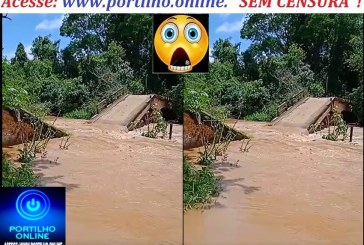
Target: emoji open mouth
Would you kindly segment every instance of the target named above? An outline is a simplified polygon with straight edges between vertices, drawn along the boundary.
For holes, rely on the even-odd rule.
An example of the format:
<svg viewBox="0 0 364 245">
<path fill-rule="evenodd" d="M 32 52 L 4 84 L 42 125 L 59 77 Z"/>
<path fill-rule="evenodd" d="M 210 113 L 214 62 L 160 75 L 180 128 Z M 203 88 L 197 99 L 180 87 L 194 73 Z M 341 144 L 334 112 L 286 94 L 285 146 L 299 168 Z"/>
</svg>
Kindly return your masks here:
<svg viewBox="0 0 364 245">
<path fill-rule="evenodd" d="M 169 68 L 171 71 L 178 72 L 186 72 L 192 70 L 192 68 L 190 60 L 187 54 L 183 48 L 178 48 L 173 54 Z"/>
</svg>

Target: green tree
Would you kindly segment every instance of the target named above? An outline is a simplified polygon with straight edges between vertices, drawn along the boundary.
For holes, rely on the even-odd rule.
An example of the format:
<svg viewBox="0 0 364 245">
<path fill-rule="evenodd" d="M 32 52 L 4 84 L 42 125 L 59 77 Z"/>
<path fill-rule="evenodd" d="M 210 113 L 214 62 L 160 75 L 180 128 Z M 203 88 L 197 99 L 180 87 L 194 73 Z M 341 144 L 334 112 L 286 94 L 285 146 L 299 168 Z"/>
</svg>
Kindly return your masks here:
<svg viewBox="0 0 364 245">
<path fill-rule="evenodd" d="M 231 43 L 230 39 L 219 39 L 213 44 L 213 48 L 212 55 L 213 57 L 215 62 L 236 64 L 234 63 L 236 63 L 238 59 L 239 51 L 240 44 L 235 44 L 235 45 Z"/>
<path fill-rule="evenodd" d="M 23 66 L 25 62 L 29 61 L 28 60 L 27 53 L 26 53 L 24 45 L 21 43 L 19 43 L 17 47 L 15 53 L 15 57 L 10 61 L 14 64 L 20 64 L 18 65 Z"/>
<path fill-rule="evenodd" d="M 74 52 L 75 58 L 81 58 L 90 55 L 95 55 L 99 54 L 106 49 L 108 42 L 108 29 L 110 25 L 110 21 L 109 20 L 111 15 L 99 14 L 67 14 L 63 20 L 62 26 L 60 28 L 60 32 L 61 36 L 65 36 L 71 38 L 70 46 L 72 46 Z"/>
<path fill-rule="evenodd" d="M 287 52 L 289 48 L 292 44 L 297 44 L 307 54 L 305 62 L 310 66 L 315 75 L 315 79 L 324 82 L 328 81 L 328 93 L 339 96 L 344 94 L 346 89 L 350 91 L 357 86 L 359 82 L 353 74 L 353 70 L 345 64 L 345 59 L 352 50 L 350 40 L 355 36 L 360 36 L 362 25 L 362 15 L 340 14 L 303 14 L 299 15 L 285 14 L 250 14 L 247 18 L 241 31 L 241 37 L 245 39 L 251 39 L 253 43 L 250 49 L 254 56 L 264 60 L 264 57 L 268 57 L 279 56 Z"/>
<path fill-rule="evenodd" d="M 243 27 L 240 33 L 242 39 L 247 39 L 252 40 L 256 50 L 260 51 L 256 53 L 260 55 L 265 55 L 269 56 L 282 54 L 286 51 L 289 44 L 289 34 L 288 29 L 290 25 L 290 16 L 283 14 L 248 14 L 244 22 Z"/>
<path fill-rule="evenodd" d="M 53 42 L 50 38 L 50 36 L 44 36 L 46 37 L 39 36 L 34 39 L 34 40 L 32 44 L 31 51 L 32 55 L 33 55 L 35 60 L 46 61 L 50 61 L 55 64 L 57 63 L 58 59 L 59 45 L 60 41 L 57 41 Z"/>
<path fill-rule="evenodd" d="M 2 64 L 2 102 L 4 107 L 11 108 L 18 108 L 25 107 L 29 101 L 29 96 L 28 92 L 24 88 L 24 75 L 21 71 L 19 66 L 10 63 L 3 59 Z"/>
<path fill-rule="evenodd" d="M 346 62 L 350 68 L 358 73 L 359 86 L 353 89 L 347 96 L 353 104 L 353 112 L 357 115 L 359 123 L 363 123 L 363 30 L 362 28 L 358 35 L 353 35 L 350 41 L 350 44 L 352 48 L 352 52 L 347 56 Z M 361 24 L 362 26 L 362 21 Z"/>
<path fill-rule="evenodd" d="M 172 75 L 160 75 L 152 74 L 152 38 L 153 22 L 152 15 L 148 14 L 132 14 L 114 15 L 92 14 L 74 14 L 66 16 L 61 27 L 61 35 L 69 37 L 73 39 L 67 48 L 77 62 L 84 62 L 90 56 L 98 55 L 106 51 L 111 43 L 114 42 L 123 47 L 125 56 L 124 60 L 128 62 L 130 67 L 133 71 L 134 76 L 139 85 L 142 84 L 145 92 L 152 93 L 163 93 L 175 86 L 180 82 L 178 76 Z M 68 64 L 76 64 L 70 58 L 64 61 L 65 68 L 69 68 Z"/>
<path fill-rule="evenodd" d="M 125 60 L 125 50 L 115 42 L 111 42 L 106 51 L 98 55 L 91 55 L 89 56 L 81 62 L 81 74 L 83 82 L 89 89 L 91 96 L 99 99 L 103 99 L 111 93 L 123 87 L 130 90 L 135 89 L 138 91 L 131 91 L 129 92 L 140 93 L 140 88 L 142 85 L 137 85 L 138 81 L 134 76 L 134 72 L 129 65 L 129 62 Z"/>
<path fill-rule="evenodd" d="M 70 78 L 75 78 L 79 76 L 80 75 L 79 64 L 79 60 L 76 56 L 76 52 L 74 46 L 70 44 L 66 48 L 61 51 L 61 58 L 62 62 L 61 66 L 62 73 L 65 77 Z"/>
</svg>

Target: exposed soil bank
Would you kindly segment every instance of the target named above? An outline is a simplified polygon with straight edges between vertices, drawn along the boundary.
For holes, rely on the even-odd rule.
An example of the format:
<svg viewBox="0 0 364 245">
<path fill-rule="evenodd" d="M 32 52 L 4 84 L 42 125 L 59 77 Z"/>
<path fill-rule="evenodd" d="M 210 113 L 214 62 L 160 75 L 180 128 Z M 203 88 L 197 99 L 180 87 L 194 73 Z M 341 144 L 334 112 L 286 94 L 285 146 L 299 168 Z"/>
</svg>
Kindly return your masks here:
<svg viewBox="0 0 364 245">
<path fill-rule="evenodd" d="M 34 128 L 31 123 L 39 120 L 39 119 L 28 113 L 19 109 L 18 113 L 13 110 L 2 108 L 2 147 L 6 147 L 8 146 L 20 144 L 27 139 L 31 139 L 34 134 Z M 47 130 L 51 130 L 53 137 L 62 137 L 67 135 L 66 133 L 61 131 L 50 125 L 43 122 L 41 122 L 43 131 L 43 136 Z M 40 128 L 37 133 L 40 133 Z"/>
<path fill-rule="evenodd" d="M 117 244 L 145 245 L 154 244 L 167 244 L 182 245 L 182 218 L 183 212 L 182 203 L 182 145 L 181 140 L 150 139 L 142 136 L 138 136 L 138 132 L 126 132 L 127 128 L 122 128 L 118 125 L 90 124 L 82 120 L 73 120 L 59 118 L 54 125 L 71 133 L 70 145 L 68 150 L 59 150 L 60 139 L 52 139 L 47 149 L 48 153 L 47 160 L 38 160 L 34 162 L 35 171 L 42 176 L 42 186 L 67 186 L 67 194 L 66 198 L 67 206 L 67 244 L 84 245 Z M 181 138 L 182 126 L 174 125 L 174 136 Z"/>
<path fill-rule="evenodd" d="M 184 148 L 187 149 L 202 146 L 204 141 L 212 141 L 214 137 L 214 130 L 210 127 L 204 124 L 199 125 L 197 118 L 192 115 L 193 114 L 187 113 L 185 112 L 183 116 L 184 137 L 183 144 Z"/>
<path fill-rule="evenodd" d="M 31 138 L 33 135 L 33 131 L 32 127 L 28 124 L 23 122 L 18 122 L 18 120 L 15 114 L 7 110 L 2 109 L 2 146 L 4 147 L 12 145 L 21 144 L 22 142 L 22 138 Z"/>
<path fill-rule="evenodd" d="M 186 245 L 200 245 L 204 244 L 215 245 L 225 244 L 232 245 L 251 244 L 256 245 L 267 244 L 288 245 L 303 244 L 363 244 L 363 128 L 354 128 L 354 143 L 329 141 L 322 139 L 320 133 L 309 135 L 306 130 L 302 131 L 291 128 L 269 127 L 263 123 L 239 122 L 236 128 L 252 136 L 252 147 L 248 153 L 239 152 L 240 142 L 232 142 L 228 151 L 228 161 L 234 164 L 217 164 L 215 173 L 223 178 L 224 191 L 217 201 L 217 205 L 209 210 L 202 211 L 189 211 L 185 214 L 184 227 L 184 239 Z M 240 163 L 235 166 L 237 159 Z"/>
<path fill-rule="evenodd" d="M 184 149 L 189 149 L 202 146 L 207 142 L 210 143 L 214 141 L 218 141 L 219 139 L 223 140 L 231 137 L 230 141 L 231 140 L 240 140 L 249 137 L 237 130 L 226 125 L 222 125 L 222 123 L 212 118 L 206 114 L 202 113 L 199 117 L 195 114 L 188 112 L 184 112 L 183 117 L 183 128 L 184 126 L 183 143 Z M 218 128 L 222 128 L 222 133 L 215 135 L 216 129 Z M 216 126 L 220 124 L 220 126 Z"/>
</svg>

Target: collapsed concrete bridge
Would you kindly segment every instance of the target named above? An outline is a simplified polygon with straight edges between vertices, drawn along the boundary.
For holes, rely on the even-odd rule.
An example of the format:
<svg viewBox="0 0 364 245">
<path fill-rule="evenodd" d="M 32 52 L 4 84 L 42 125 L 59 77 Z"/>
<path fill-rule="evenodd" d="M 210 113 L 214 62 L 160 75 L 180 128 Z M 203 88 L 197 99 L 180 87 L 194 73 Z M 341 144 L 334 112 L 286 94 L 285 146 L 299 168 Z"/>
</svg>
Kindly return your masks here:
<svg viewBox="0 0 364 245">
<path fill-rule="evenodd" d="M 151 121 L 147 118 L 151 116 L 150 115 L 153 108 L 161 112 L 164 118 L 169 121 L 175 120 L 177 116 L 173 111 L 171 102 L 166 98 L 155 94 L 143 95 L 132 95 L 129 94 L 121 96 L 112 103 L 108 104 L 104 101 L 100 103 L 97 110 L 99 112 L 90 120 L 94 123 L 115 124 L 126 127 L 130 130 L 140 127 Z"/>
<path fill-rule="evenodd" d="M 342 114 L 344 120 L 348 123 L 355 123 L 356 121 L 355 115 L 351 111 L 351 106 L 350 102 L 340 98 L 336 97 L 327 97 L 317 98 L 305 96 L 301 96 L 303 97 L 291 106 L 284 108 L 285 103 L 281 104 L 277 111 L 278 116 L 270 122 L 269 126 L 274 126 L 295 127 L 300 128 L 307 129 L 309 133 L 312 133 L 326 127 L 330 124 L 331 115 L 335 112 Z"/>
</svg>

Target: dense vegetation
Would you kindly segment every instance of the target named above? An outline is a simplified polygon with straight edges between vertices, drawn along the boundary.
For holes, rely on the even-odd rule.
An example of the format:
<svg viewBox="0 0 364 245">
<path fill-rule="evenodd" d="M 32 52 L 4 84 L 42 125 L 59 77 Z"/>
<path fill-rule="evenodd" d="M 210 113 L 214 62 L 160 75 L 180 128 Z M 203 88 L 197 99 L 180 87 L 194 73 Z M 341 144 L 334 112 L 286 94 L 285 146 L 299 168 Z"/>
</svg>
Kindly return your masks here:
<svg viewBox="0 0 364 245">
<path fill-rule="evenodd" d="M 306 89 L 314 96 L 338 96 L 350 99 L 354 102 L 354 109 L 360 121 L 362 121 L 363 47 L 363 19 L 361 15 L 337 14 L 292 15 L 288 14 L 255 14 L 247 15 L 240 33 L 242 39 L 248 39 L 253 43 L 245 52 L 240 52 L 240 44 L 234 44 L 228 39 L 220 39 L 214 43 L 212 53 L 214 60 L 210 65 L 210 73 L 205 75 L 188 75 L 184 76 L 152 74 L 152 16 L 145 14 L 115 15 L 91 14 L 73 14 L 66 16 L 60 29 L 61 36 L 70 37 L 71 41 L 64 49 L 59 49 L 59 41 L 54 41 L 48 36 L 39 36 L 33 42 L 31 49 L 33 59 L 29 59 L 23 44 L 18 45 L 14 58 L 10 60 L 3 59 L 3 97 L 4 105 L 10 107 L 25 107 L 33 111 L 48 109 L 48 113 L 59 114 L 76 118 L 89 118 L 94 112 L 95 104 L 117 89 L 123 89 L 131 93 L 155 93 L 167 95 L 177 100 L 176 107 L 182 112 L 181 79 L 185 80 L 186 87 L 184 91 L 185 108 L 189 110 L 208 110 L 213 113 L 266 121 L 274 117 L 277 105 L 302 89 Z"/>
<path fill-rule="evenodd" d="M 220 39 L 214 43 L 212 53 L 214 60 L 210 65 L 210 74 L 186 76 L 184 95 L 185 108 L 194 111 L 205 110 L 213 113 L 245 118 L 249 120 L 270 121 L 276 114 L 277 105 L 303 89 L 308 91 L 312 96 L 336 96 L 350 99 L 354 104 L 354 109 L 359 121 L 363 122 L 363 15 L 338 14 L 334 15 L 330 14 L 295 15 L 287 14 L 249 14 L 246 18 L 240 33 L 241 39 L 247 39 L 252 42 L 249 48 L 243 52 L 240 52 L 240 44 L 234 44 L 228 39 Z"/>
<path fill-rule="evenodd" d="M 39 178 L 33 171 L 30 166 L 26 164 L 22 164 L 21 166 L 17 167 L 11 162 L 7 159 L 5 155 L 3 153 L 2 158 L 2 187 L 32 187 L 37 185 L 38 183 L 38 178 Z"/>
<path fill-rule="evenodd" d="M 179 90 L 173 87 L 180 84 L 180 77 L 175 75 L 158 75 L 152 74 L 152 16 L 143 14 L 125 15 L 81 14 L 66 15 L 60 30 L 60 34 L 72 40 L 63 50 L 59 46 L 60 42 L 52 40 L 50 36 L 39 36 L 32 42 L 31 53 L 33 58 L 29 59 L 23 44 L 19 43 L 15 53 L 15 57 L 10 60 L 3 59 L 3 105 L 7 107 L 22 107 L 34 112 L 45 111 L 49 114 L 59 114 L 63 116 L 75 118 L 88 118 L 95 113 L 95 104 L 106 98 L 113 92 L 119 89 L 132 94 L 155 93 L 166 95 L 179 100 L 175 104 L 182 104 L 181 98 L 173 93 Z"/>
<path fill-rule="evenodd" d="M 184 209 L 196 208 L 203 207 L 203 205 L 207 205 L 212 202 L 214 197 L 217 197 L 219 193 L 221 188 L 218 180 L 215 176 L 212 170 L 209 166 L 204 166 L 200 169 L 194 166 L 186 159 L 184 159 L 183 166 L 183 189 Z"/>
</svg>

